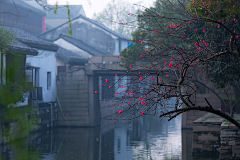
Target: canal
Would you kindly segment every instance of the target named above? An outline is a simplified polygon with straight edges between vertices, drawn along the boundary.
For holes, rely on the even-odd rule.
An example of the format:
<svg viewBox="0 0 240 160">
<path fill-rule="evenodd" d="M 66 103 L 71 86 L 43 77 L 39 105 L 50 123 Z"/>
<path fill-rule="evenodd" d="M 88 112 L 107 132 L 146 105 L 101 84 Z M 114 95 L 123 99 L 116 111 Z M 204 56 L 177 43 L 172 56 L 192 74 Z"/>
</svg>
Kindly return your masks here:
<svg viewBox="0 0 240 160">
<path fill-rule="evenodd" d="M 213 159 L 209 157 L 192 157 L 191 153 L 192 135 L 192 130 L 181 130 L 181 115 L 169 122 L 168 122 L 166 118 L 161 121 L 157 116 L 150 116 L 146 115 L 139 118 L 135 121 L 120 121 L 114 125 L 112 120 L 102 120 L 101 126 L 93 128 L 56 128 L 52 131 L 38 132 L 32 134 L 28 137 L 29 138 L 16 147 L 2 147 L 2 159 L 13 160 L 17 159 L 18 155 L 25 156 L 22 160 L 29 159 L 58 160 L 133 160 L 168 160 L 172 159 L 174 160 L 209 159 Z M 31 156 L 36 158 L 28 158 Z"/>
</svg>

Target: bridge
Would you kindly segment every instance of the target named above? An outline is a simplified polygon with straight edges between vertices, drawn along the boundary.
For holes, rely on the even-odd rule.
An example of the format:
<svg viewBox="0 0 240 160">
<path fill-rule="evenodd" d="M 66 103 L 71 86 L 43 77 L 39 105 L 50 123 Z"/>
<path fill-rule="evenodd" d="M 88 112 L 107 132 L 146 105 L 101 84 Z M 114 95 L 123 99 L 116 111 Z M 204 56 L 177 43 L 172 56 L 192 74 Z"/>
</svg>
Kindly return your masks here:
<svg viewBox="0 0 240 160">
<path fill-rule="evenodd" d="M 96 126 L 100 124 L 101 114 L 100 110 L 99 96 L 98 94 L 94 94 L 93 91 L 99 91 L 99 86 L 98 88 L 99 81 L 98 77 L 104 75 L 112 75 L 116 74 L 110 71 L 115 70 L 123 71 L 127 70 L 119 65 L 120 59 L 115 56 L 95 56 L 90 59 L 88 63 L 83 66 L 79 66 L 73 67 L 70 71 L 63 75 L 59 75 L 57 83 L 57 88 L 59 103 L 62 109 L 58 109 L 58 126 L 65 126 L 67 125 L 72 126 Z M 107 67 L 109 69 L 103 69 Z"/>
<path fill-rule="evenodd" d="M 58 109 L 58 125 L 61 126 L 66 126 L 66 125 L 78 127 L 81 126 L 96 126 L 100 124 L 102 118 L 109 115 L 116 113 L 118 107 L 113 107 L 99 111 L 99 109 L 106 103 L 102 100 L 107 98 L 105 95 L 113 94 L 110 92 L 114 92 L 114 86 L 110 89 L 106 90 L 102 89 L 102 81 L 106 79 L 115 78 L 115 74 L 120 75 L 126 75 L 126 68 L 120 66 L 122 60 L 116 56 L 94 56 L 83 66 L 77 66 L 73 67 L 70 71 L 65 74 L 59 76 L 57 82 L 57 89 L 60 109 Z M 97 94 L 93 93 L 97 90 Z M 105 85 L 110 85 L 109 83 Z"/>
</svg>

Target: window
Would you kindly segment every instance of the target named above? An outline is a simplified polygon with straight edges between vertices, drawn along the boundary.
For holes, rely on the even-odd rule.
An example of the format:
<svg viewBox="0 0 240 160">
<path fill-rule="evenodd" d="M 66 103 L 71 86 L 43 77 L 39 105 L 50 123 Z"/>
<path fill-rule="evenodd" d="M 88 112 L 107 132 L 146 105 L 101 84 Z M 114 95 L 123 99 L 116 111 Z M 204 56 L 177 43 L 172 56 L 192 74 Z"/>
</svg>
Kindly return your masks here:
<svg viewBox="0 0 240 160">
<path fill-rule="evenodd" d="M 47 88 L 48 90 L 51 89 L 51 72 L 47 72 Z"/>
</svg>

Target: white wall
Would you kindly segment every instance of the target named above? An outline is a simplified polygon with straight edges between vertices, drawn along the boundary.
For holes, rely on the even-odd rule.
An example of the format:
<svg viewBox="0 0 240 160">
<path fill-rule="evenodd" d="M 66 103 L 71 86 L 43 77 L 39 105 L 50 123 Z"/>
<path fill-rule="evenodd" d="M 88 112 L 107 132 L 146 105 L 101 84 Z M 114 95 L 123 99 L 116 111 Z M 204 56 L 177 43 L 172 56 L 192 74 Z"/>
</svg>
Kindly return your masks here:
<svg viewBox="0 0 240 160">
<path fill-rule="evenodd" d="M 123 49 L 127 48 L 129 41 L 121 39 L 119 40 L 120 39 L 116 39 L 115 42 L 115 51 L 113 55 L 120 55 L 120 53 Z M 119 48 L 119 45 L 121 45 L 121 48 Z"/>
<path fill-rule="evenodd" d="M 60 46 L 65 49 L 73 52 L 77 54 L 86 58 L 90 58 L 93 56 L 91 55 L 87 52 L 81 49 L 80 49 L 74 45 L 61 38 L 57 39 L 59 40 L 54 41 L 54 43 Z"/>
<path fill-rule="evenodd" d="M 30 56 L 28 55 L 25 62 L 32 66 L 39 67 L 40 67 L 39 72 L 39 87 L 42 87 L 42 96 L 43 100 L 38 102 L 42 102 L 44 103 L 57 101 L 56 100 L 57 91 L 56 86 L 56 53 L 54 52 L 48 51 L 38 50 L 39 53 L 38 56 Z M 47 72 L 51 72 L 51 86 L 49 90 L 47 88 Z"/>
</svg>

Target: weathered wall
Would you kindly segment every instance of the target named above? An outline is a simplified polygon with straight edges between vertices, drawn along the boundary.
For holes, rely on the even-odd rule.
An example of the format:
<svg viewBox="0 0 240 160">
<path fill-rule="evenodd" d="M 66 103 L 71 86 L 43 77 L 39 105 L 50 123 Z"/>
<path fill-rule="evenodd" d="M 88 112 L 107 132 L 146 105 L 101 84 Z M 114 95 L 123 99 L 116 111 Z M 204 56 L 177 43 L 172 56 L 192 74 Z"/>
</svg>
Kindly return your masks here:
<svg viewBox="0 0 240 160">
<path fill-rule="evenodd" d="M 84 69 L 79 69 L 81 70 L 66 73 L 66 75 L 59 75 L 59 79 L 57 82 L 58 94 L 58 98 L 60 102 L 63 112 L 67 121 L 67 123 L 65 121 L 60 109 L 58 111 L 58 125 L 65 125 L 68 123 L 71 126 L 88 126 L 89 124 L 89 115 L 88 86 L 88 78 L 85 74 L 85 73 Z"/>
<path fill-rule="evenodd" d="M 232 124 L 228 124 L 227 122 L 223 122 L 221 126 L 221 143 L 220 154 L 220 158 L 221 160 L 226 159 L 240 159 L 240 131 L 236 126 Z M 240 118 L 238 114 L 238 119 Z"/>
<path fill-rule="evenodd" d="M 104 53 L 111 55 L 113 55 L 115 51 L 115 41 L 117 38 L 116 36 L 96 25 L 95 24 L 88 21 L 81 17 L 78 18 L 73 20 L 72 21 L 72 37 L 81 40 L 92 47 L 102 51 Z M 65 35 L 69 33 L 69 28 L 68 23 L 66 23 L 59 27 L 55 30 L 48 32 L 40 36 L 41 38 L 53 40 L 59 37 L 60 33 L 61 34 Z"/>
<path fill-rule="evenodd" d="M 215 156 L 218 157 L 221 143 L 220 142 L 220 137 L 221 125 L 223 121 L 223 118 L 220 117 L 210 113 L 208 113 L 193 122 L 193 135 L 192 150 L 192 154 L 196 156 L 201 155 L 211 156 Z"/>
</svg>

